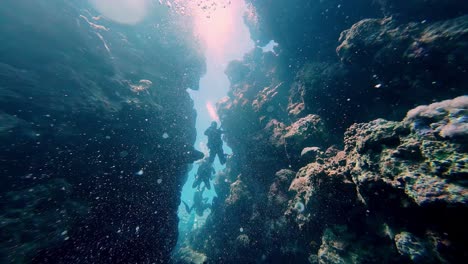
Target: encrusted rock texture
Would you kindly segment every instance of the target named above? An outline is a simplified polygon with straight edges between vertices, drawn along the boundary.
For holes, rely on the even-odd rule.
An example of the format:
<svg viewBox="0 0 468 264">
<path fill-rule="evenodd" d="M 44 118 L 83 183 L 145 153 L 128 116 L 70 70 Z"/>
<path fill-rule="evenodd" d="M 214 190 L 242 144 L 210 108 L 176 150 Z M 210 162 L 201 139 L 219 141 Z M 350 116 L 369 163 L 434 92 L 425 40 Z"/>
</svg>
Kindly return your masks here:
<svg viewBox="0 0 468 264">
<path fill-rule="evenodd" d="M 197 89 L 199 77 L 205 69 L 203 59 L 192 46 L 192 36 L 172 24 L 169 15 L 160 14 L 132 27 L 117 24 L 100 16 L 84 1 L 9 1 L 2 1 L 0 9 L 0 31 L 3 37 L 0 52 L 0 170 L 1 177 L 0 196 L 0 263 L 164 263 L 169 261 L 171 251 L 177 240 L 177 209 L 180 199 L 180 192 L 189 164 L 198 157 L 192 147 L 195 140 L 195 112 L 186 88 Z M 153 28 L 156 23 L 162 23 L 158 29 Z"/>
<path fill-rule="evenodd" d="M 463 1 L 305 1 L 251 1 L 250 12 L 246 17 L 253 39 L 262 45 L 273 39 L 279 44 L 271 53 L 256 49 L 239 61 L 232 62 L 226 72 L 231 82 L 230 94 L 218 103 L 218 111 L 226 133 L 225 138 L 233 153 L 224 171 L 217 176 L 215 187 L 219 196 L 204 227 L 195 231 L 187 243 L 194 255 L 203 254 L 207 263 L 463 263 L 466 259 L 468 207 L 467 202 L 468 120 L 467 73 L 468 31 L 467 4 Z M 437 7 L 444 11 L 433 12 Z"/>
</svg>

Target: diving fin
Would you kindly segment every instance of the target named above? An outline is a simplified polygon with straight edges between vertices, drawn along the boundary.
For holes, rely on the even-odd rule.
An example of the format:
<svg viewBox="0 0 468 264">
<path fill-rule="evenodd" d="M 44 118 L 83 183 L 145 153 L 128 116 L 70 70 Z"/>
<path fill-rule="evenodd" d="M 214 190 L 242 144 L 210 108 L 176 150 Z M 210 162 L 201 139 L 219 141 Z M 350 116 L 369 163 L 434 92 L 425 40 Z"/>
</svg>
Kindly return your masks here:
<svg viewBox="0 0 468 264">
<path fill-rule="evenodd" d="M 193 208 L 190 208 L 186 202 L 182 201 L 185 207 L 186 211 L 186 212 L 190 214 L 192 209 Z"/>
</svg>

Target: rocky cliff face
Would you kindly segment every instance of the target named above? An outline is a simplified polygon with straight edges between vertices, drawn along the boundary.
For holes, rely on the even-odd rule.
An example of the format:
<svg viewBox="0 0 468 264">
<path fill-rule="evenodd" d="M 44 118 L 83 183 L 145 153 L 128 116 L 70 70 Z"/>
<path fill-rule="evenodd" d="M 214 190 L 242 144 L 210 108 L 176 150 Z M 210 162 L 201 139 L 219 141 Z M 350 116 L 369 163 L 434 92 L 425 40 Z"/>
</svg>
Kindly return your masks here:
<svg viewBox="0 0 468 264">
<path fill-rule="evenodd" d="M 467 220 L 466 185 L 467 98 L 458 96 L 465 94 L 468 81 L 466 73 L 467 31 L 466 5 L 458 1 L 283 1 L 252 1 L 253 10 L 247 17 L 254 38 L 262 44 L 273 38 L 279 45 L 274 54 L 255 49 L 242 60 L 231 63 L 226 72 L 231 80 L 231 92 L 218 106 L 227 141 L 233 152 L 225 170 L 218 175 L 215 186 L 219 197 L 204 228 L 195 231 L 183 252 L 212 263 L 413 263 L 460 263 L 467 257 L 463 248 L 466 244 L 467 230 L 463 223 Z M 441 6 L 452 7 L 446 12 L 414 12 Z"/>
<path fill-rule="evenodd" d="M 118 25 L 100 16 L 84 1 L 5 1 L 0 8 L 0 30 L 2 37 L 0 48 L 0 138 L 1 208 L 0 263 L 142 263 L 167 262 L 177 236 L 177 209 L 180 191 L 189 164 L 200 155 L 192 148 L 195 138 L 195 112 L 186 88 L 197 89 L 199 75 L 204 71 L 203 59 L 190 44 L 192 37 L 179 25 L 173 23 L 169 14 L 160 12 L 137 26 Z"/>
</svg>

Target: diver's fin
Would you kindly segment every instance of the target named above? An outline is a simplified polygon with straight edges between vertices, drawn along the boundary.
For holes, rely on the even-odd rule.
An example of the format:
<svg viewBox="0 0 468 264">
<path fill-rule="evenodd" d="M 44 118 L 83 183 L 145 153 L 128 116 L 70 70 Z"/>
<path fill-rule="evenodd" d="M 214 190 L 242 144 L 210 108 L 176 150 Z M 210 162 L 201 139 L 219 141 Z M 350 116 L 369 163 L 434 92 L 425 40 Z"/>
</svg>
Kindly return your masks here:
<svg viewBox="0 0 468 264">
<path fill-rule="evenodd" d="M 192 209 L 193 208 L 190 208 L 186 202 L 182 201 L 184 205 L 187 212 L 188 213 L 190 214 Z"/>
</svg>

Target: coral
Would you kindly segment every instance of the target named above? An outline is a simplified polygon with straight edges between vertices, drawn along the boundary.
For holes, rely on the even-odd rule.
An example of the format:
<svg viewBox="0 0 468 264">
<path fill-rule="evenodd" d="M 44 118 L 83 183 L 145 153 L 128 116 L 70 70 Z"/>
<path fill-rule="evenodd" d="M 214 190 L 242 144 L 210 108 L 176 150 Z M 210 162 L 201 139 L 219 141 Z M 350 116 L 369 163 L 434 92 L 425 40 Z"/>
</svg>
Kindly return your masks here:
<svg viewBox="0 0 468 264">
<path fill-rule="evenodd" d="M 295 178 L 291 183 L 289 190 L 294 194 L 294 198 L 289 201 L 289 205 L 286 214 L 292 216 L 302 229 L 309 222 L 315 222 L 319 224 L 337 222 L 338 224 L 341 220 L 339 216 L 344 216 L 343 214 L 351 215 L 356 202 L 356 193 L 355 186 L 345 168 L 346 162 L 346 158 L 343 152 L 338 152 L 336 155 L 328 158 L 324 154 L 320 156 L 316 162 L 310 163 L 298 171 Z M 297 203 L 302 203 L 306 206 L 304 211 L 297 210 Z"/>
<path fill-rule="evenodd" d="M 229 205 L 235 205 L 235 204 L 245 200 L 249 200 L 251 196 L 245 184 L 246 183 L 243 183 L 241 179 L 238 179 L 238 180 L 231 184 L 230 193 L 230 194 L 226 200 L 226 204 Z"/>
<path fill-rule="evenodd" d="M 440 203 L 448 205 L 464 204 L 468 202 L 466 198 L 463 177 L 468 173 L 466 151 L 462 143 L 466 140 L 466 134 L 461 133 L 459 138 L 445 138 L 440 134 L 444 127 L 454 119 L 460 120 L 453 112 L 460 113 L 466 112 L 468 105 L 465 96 L 426 106 L 420 106 L 408 112 L 407 116 L 403 122 L 391 122 L 380 120 L 366 124 L 360 124 L 352 126 L 345 136 L 348 160 L 353 166 L 351 173 L 355 182 L 365 197 L 373 196 L 379 193 L 391 191 L 397 193 L 402 202 L 406 199 L 419 205 L 427 206 Z M 462 118 L 461 125 L 466 125 Z M 399 193 L 404 190 L 405 195 Z"/>
<path fill-rule="evenodd" d="M 451 100 L 447 100 L 429 105 L 425 106 L 420 106 L 408 112 L 404 122 L 410 125 L 417 132 L 426 136 L 430 133 L 433 138 L 440 136 L 440 137 L 454 140 L 467 138 L 468 130 L 468 96 L 462 96 Z"/>
<path fill-rule="evenodd" d="M 274 216 L 278 217 L 282 216 L 287 205 L 289 199 L 290 199 L 288 191 L 289 186 L 296 173 L 293 171 L 286 169 L 284 169 L 279 171 L 275 174 L 276 180 L 271 184 L 267 195 L 268 199 L 268 202 L 267 206 L 272 209 L 270 213 L 272 217 Z"/>
<path fill-rule="evenodd" d="M 284 136 L 285 141 L 288 145 L 288 147 L 292 147 L 298 150 L 296 154 L 304 148 L 304 147 L 312 145 L 319 145 L 323 144 L 325 136 L 326 130 L 319 116 L 312 114 L 298 120 L 292 124 L 286 129 L 286 133 Z"/>
</svg>

